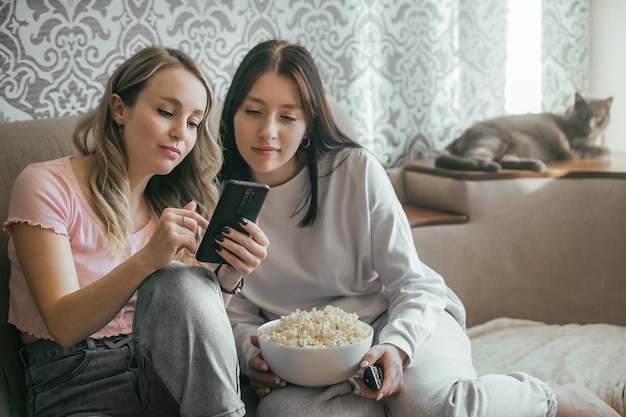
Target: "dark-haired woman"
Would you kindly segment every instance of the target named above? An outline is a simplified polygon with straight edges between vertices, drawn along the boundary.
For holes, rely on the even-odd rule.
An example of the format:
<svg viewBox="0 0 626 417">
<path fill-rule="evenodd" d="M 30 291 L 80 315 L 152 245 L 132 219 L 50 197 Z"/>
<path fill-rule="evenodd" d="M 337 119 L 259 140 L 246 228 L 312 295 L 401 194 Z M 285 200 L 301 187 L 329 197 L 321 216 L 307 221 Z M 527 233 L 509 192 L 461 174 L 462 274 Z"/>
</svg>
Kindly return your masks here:
<svg viewBox="0 0 626 417">
<path fill-rule="evenodd" d="M 299 416 L 433 416 L 502 416 L 513 417 L 594 416 L 618 416 L 615 412 L 583 386 L 569 386 L 553 389 L 538 379 L 523 373 L 478 376 L 473 368 L 469 340 L 465 332 L 465 312 L 459 299 L 448 289 L 441 276 L 420 262 L 415 251 L 410 226 L 383 167 L 378 160 L 340 130 L 333 119 L 316 65 L 307 50 L 299 45 L 272 39 L 255 46 L 241 62 L 225 100 L 221 126 L 225 163 L 220 174 L 223 180 L 230 178 L 251 179 L 269 184 L 271 188 L 259 219 L 271 243 L 267 257 L 254 272 L 243 296 L 232 300 L 228 308 L 242 365 L 256 394 L 262 397 L 256 413 L 262 417 Z M 324 388 L 309 388 L 288 384 L 272 371 L 258 349 L 255 333 L 258 325 L 294 311 L 321 308 L 329 304 L 355 314 L 375 328 L 375 343 L 362 360 L 361 367 L 376 363 L 384 368 L 384 383 L 378 392 L 367 388 L 361 378 Z"/>
</svg>

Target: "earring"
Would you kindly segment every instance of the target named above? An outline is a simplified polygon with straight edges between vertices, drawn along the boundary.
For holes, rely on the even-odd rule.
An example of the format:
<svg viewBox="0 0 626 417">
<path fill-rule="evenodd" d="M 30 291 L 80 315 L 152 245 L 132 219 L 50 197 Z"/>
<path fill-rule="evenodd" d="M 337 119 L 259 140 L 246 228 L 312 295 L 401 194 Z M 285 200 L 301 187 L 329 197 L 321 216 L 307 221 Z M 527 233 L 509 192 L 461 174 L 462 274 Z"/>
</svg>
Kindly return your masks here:
<svg viewBox="0 0 626 417">
<path fill-rule="evenodd" d="M 304 137 L 300 145 L 301 147 L 306 149 L 307 148 L 310 146 L 310 142 L 311 142 L 309 138 L 308 137 Z"/>
<path fill-rule="evenodd" d="M 124 125 L 122 124 L 118 124 L 120 123 L 116 122 L 118 128 L 118 132 L 120 135 L 123 134 L 124 129 Z"/>
</svg>

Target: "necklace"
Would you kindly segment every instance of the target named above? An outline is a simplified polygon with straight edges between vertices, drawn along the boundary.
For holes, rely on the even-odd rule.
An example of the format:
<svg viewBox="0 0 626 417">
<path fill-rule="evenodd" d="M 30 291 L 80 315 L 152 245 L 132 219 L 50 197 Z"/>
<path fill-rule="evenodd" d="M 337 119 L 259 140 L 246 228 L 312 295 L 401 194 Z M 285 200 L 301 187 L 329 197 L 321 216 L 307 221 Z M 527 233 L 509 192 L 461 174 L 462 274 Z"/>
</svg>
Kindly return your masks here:
<svg viewBox="0 0 626 417">
<path fill-rule="evenodd" d="M 139 211 L 141 215 L 137 217 L 135 216 L 132 217 L 133 221 L 133 233 L 137 232 L 146 226 L 152 218 L 152 214 L 146 203 L 144 203 Z"/>
</svg>

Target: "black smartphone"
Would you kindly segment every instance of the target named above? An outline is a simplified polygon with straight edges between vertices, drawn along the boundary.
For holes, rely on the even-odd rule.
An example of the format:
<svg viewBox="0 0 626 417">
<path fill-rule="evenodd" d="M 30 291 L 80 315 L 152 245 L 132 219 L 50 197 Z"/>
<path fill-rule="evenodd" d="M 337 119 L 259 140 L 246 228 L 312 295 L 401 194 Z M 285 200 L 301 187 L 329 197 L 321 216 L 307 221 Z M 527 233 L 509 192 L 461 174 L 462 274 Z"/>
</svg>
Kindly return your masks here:
<svg viewBox="0 0 626 417">
<path fill-rule="evenodd" d="M 196 253 L 196 257 L 199 261 L 213 263 L 227 263 L 216 249 L 215 236 L 220 233 L 221 229 L 226 226 L 247 233 L 239 223 L 240 218 L 245 218 L 252 221 L 256 221 L 269 190 L 268 185 L 255 182 L 238 180 L 229 180 L 225 185 L 215 210 L 210 220 L 209 225 Z"/>
</svg>

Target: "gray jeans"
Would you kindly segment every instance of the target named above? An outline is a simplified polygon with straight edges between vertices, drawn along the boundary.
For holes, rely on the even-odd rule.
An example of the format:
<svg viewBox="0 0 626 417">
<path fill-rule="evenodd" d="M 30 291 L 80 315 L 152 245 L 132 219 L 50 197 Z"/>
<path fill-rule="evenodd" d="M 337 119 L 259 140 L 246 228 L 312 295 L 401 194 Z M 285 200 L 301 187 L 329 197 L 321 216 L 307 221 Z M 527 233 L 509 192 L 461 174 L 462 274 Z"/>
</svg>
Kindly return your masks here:
<svg viewBox="0 0 626 417">
<path fill-rule="evenodd" d="M 53 341 L 40 341 L 24 348 L 22 354 L 26 367 L 26 380 L 28 392 L 28 414 L 37 417 L 78 415 L 85 416 L 244 416 L 244 405 L 240 399 L 239 368 L 232 331 L 224 308 L 221 292 L 213 273 L 203 268 L 186 266 L 176 261 L 146 279 L 139 288 L 132 335 L 123 335 L 101 339 L 88 339 L 70 348 L 64 348 Z"/>
<path fill-rule="evenodd" d="M 292 385 L 274 390 L 259 402 L 256 411 L 258 417 L 478 417 L 506 416 L 511 417 L 554 417 L 556 413 L 556 403 L 554 393 L 544 382 L 523 373 L 513 373 L 505 375 L 487 375 L 478 377 L 472 365 L 470 341 L 461 325 L 450 313 L 444 312 L 439 317 L 437 329 L 416 352 L 409 367 L 404 370 L 404 387 L 399 393 L 378 402 L 355 395 L 350 384 L 346 382 L 325 388 L 308 388 Z M 254 412 L 255 404 L 251 400 L 250 410 Z M 253 400 L 253 396 L 247 395 L 246 399 Z"/>
</svg>

